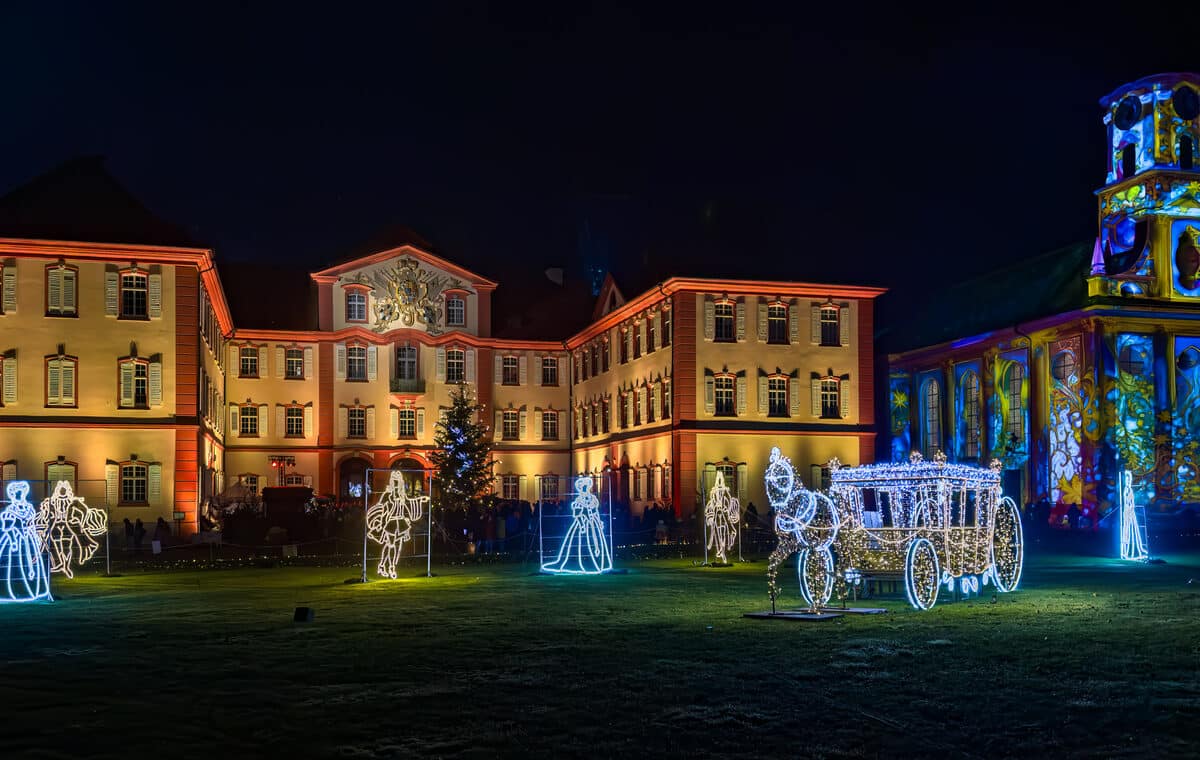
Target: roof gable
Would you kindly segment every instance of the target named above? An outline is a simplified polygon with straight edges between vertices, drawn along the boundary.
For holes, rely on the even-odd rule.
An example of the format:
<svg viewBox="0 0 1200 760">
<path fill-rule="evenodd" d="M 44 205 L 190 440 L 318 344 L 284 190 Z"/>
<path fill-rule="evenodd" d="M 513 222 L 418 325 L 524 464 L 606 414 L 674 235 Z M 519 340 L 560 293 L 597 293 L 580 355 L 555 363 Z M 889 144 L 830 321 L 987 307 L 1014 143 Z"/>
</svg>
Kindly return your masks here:
<svg viewBox="0 0 1200 760">
<path fill-rule="evenodd" d="M 489 290 L 497 288 L 497 283 L 427 251 L 412 245 L 407 244 L 374 252 L 311 274 L 312 279 L 319 281 L 332 281 L 348 273 L 401 257 L 411 257 L 429 266 L 443 271 L 469 284 L 476 289 Z"/>
</svg>

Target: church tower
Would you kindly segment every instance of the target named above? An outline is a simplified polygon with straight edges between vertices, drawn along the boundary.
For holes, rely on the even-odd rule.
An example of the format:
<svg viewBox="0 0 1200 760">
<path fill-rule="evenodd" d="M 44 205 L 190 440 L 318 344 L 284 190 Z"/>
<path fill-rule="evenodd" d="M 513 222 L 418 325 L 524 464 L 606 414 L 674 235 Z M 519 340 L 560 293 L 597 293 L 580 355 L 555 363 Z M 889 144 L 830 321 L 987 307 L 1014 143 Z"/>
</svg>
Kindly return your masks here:
<svg viewBox="0 0 1200 760">
<path fill-rule="evenodd" d="M 1116 89 L 1101 99 L 1108 138 L 1106 185 L 1096 192 L 1099 199 L 1099 234 L 1089 279 L 1089 295 L 1188 301 L 1200 301 L 1200 159 L 1196 154 L 1200 143 L 1200 73 L 1169 73 L 1150 76 Z"/>
</svg>

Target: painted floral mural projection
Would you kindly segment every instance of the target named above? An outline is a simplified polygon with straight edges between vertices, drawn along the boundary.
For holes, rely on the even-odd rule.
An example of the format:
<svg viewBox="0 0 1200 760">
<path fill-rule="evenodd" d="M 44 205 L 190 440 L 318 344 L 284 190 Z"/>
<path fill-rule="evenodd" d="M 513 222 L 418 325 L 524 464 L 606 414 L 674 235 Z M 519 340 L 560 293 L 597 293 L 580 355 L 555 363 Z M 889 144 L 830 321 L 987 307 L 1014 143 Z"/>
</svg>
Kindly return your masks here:
<svg viewBox="0 0 1200 760">
<path fill-rule="evenodd" d="M 911 380 L 908 374 L 899 373 L 889 376 L 889 395 L 891 438 L 891 460 L 896 462 L 907 461 L 912 448 L 910 425 L 910 394 Z"/>
<path fill-rule="evenodd" d="M 1139 502 L 1148 503 L 1154 498 L 1154 474 L 1155 458 L 1154 435 L 1154 390 L 1152 376 L 1153 343 L 1150 335 L 1120 334 L 1116 336 L 1117 366 L 1113 386 L 1106 398 L 1106 405 L 1111 423 L 1109 427 L 1110 442 L 1117 453 L 1122 467 L 1130 471 L 1134 478 L 1135 495 Z"/>
<path fill-rule="evenodd" d="M 1174 461 L 1177 499 L 1183 502 L 1200 502 L 1200 338 L 1181 338 L 1176 338 L 1176 402 L 1173 414 L 1173 431 Z"/>
<path fill-rule="evenodd" d="M 1059 340 L 1052 345 L 1050 355 L 1051 384 L 1050 419 L 1048 428 L 1049 454 L 1050 496 L 1052 503 L 1083 504 L 1081 465 L 1081 447 L 1083 439 L 1083 401 L 1080 374 L 1083 366 L 1080 336 Z"/>
<path fill-rule="evenodd" d="M 1027 430 L 1028 426 L 1029 392 L 1027 351 L 1020 350 L 1009 352 L 996 358 L 994 365 L 994 381 L 991 411 L 990 438 L 991 458 L 1000 459 L 1006 470 L 1022 466 L 1028 458 Z"/>
</svg>

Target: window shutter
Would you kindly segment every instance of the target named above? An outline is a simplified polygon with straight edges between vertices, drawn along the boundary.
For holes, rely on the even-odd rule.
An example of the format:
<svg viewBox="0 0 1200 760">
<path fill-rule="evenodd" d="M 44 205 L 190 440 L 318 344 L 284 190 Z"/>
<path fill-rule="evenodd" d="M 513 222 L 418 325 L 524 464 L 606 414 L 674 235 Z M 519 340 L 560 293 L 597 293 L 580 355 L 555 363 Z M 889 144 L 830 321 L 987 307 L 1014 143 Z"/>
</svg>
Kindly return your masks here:
<svg viewBox="0 0 1200 760">
<path fill-rule="evenodd" d="M 519 431 L 518 435 L 521 440 L 527 440 L 527 427 L 528 415 L 527 411 L 522 409 L 518 412 L 519 427 Z"/>
<path fill-rule="evenodd" d="M 739 416 L 745 416 L 747 407 L 747 381 L 745 376 L 738 376 L 735 381 L 736 397 L 736 411 Z"/>
<path fill-rule="evenodd" d="M 399 435 L 399 409 L 393 406 L 389 408 L 389 423 L 390 439 L 397 439 Z"/>
<path fill-rule="evenodd" d="M 711 298 L 706 297 L 704 301 L 703 310 L 704 328 L 704 339 L 711 341 L 714 339 L 715 331 L 715 305 Z"/>
<path fill-rule="evenodd" d="M 378 347 L 372 345 L 367 348 L 367 377 L 369 381 L 374 381 L 377 379 L 378 367 Z"/>
<path fill-rule="evenodd" d="M 661 420 L 662 416 L 661 400 L 662 392 L 662 385 L 660 383 L 653 386 L 651 397 L 652 409 L 653 416 L 655 420 Z"/>
<path fill-rule="evenodd" d="M 119 465 L 115 464 L 105 464 L 106 503 L 109 508 L 115 507 L 119 501 Z"/>
<path fill-rule="evenodd" d="M 47 363 L 47 396 L 49 401 L 58 401 L 61 397 L 61 360 L 52 360 Z"/>
<path fill-rule="evenodd" d="M 275 355 L 275 377 L 282 380 L 285 376 L 286 356 L 286 349 L 282 346 L 276 346 Z"/>
<path fill-rule="evenodd" d="M 813 464 L 810 468 L 810 480 L 807 487 L 811 490 L 818 491 L 822 488 L 823 477 L 822 466 L 819 464 Z"/>
<path fill-rule="evenodd" d="M 715 410 L 715 381 L 712 375 L 704 378 L 704 402 L 705 412 L 709 414 L 713 414 Z"/>
<path fill-rule="evenodd" d="M 850 383 L 848 379 L 842 379 L 839 383 L 840 416 L 844 419 L 850 417 Z"/>
<path fill-rule="evenodd" d="M 75 313 L 76 309 L 76 299 L 77 277 L 75 270 L 62 270 L 62 306 L 63 310 L 69 313 Z"/>
<path fill-rule="evenodd" d="M 368 439 L 374 439 L 376 435 L 376 411 L 373 405 L 366 408 L 365 414 L 366 422 L 366 435 Z"/>
<path fill-rule="evenodd" d="M 436 359 L 435 378 L 437 382 L 444 382 L 446 375 L 446 351 L 444 347 L 438 347 L 436 350 Z"/>
<path fill-rule="evenodd" d="M 268 349 L 266 345 L 258 346 L 258 377 L 263 378 L 269 377 L 268 353 L 269 353 Z"/>
<path fill-rule="evenodd" d="M 2 365 L 3 379 L 3 400 L 5 404 L 13 404 L 17 402 L 17 365 L 15 356 L 4 357 Z"/>
<path fill-rule="evenodd" d="M 799 416 L 800 410 L 799 382 L 798 378 L 788 378 L 789 409 L 790 415 L 794 417 Z"/>
<path fill-rule="evenodd" d="M 162 464 L 154 463 L 147 466 L 147 481 L 148 503 L 152 506 L 160 504 L 162 497 Z"/>
<path fill-rule="evenodd" d="M 345 380 L 347 372 L 347 346 L 343 343 L 339 343 L 335 345 L 335 378 L 339 380 Z"/>
<path fill-rule="evenodd" d="M 286 423 L 286 407 L 280 404 L 276 404 L 276 435 L 279 437 L 285 437 L 287 432 Z"/>
<path fill-rule="evenodd" d="M 544 364 L 548 357 L 546 357 L 539 355 L 535 355 L 534 360 L 534 386 L 543 386 L 543 380 Z"/>
<path fill-rule="evenodd" d="M 534 432 L 536 440 L 544 440 L 543 416 L 543 412 L 535 409 L 534 416 Z"/>
<path fill-rule="evenodd" d="M 814 378 L 810 381 L 811 399 L 811 413 L 813 417 L 821 417 L 822 410 L 821 405 L 821 382 L 819 378 Z"/>
<path fill-rule="evenodd" d="M 763 416 L 767 415 L 769 411 L 768 404 L 768 378 L 764 375 L 758 376 L 758 413 Z"/>
<path fill-rule="evenodd" d="M 147 282 L 148 293 L 147 298 L 148 315 L 152 318 L 159 318 L 162 314 L 162 275 L 159 273 L 152 273 L 148 275 Z"/>
<path fill-rule="evenodd" d="M 304 431 L 305 437 L 312 437 L 313 421 L 313 407 L 311 403 L 304 408 Z"/>
<path fill-rule="evenodd" d="M 812 303 L 810 307 L 810 342 L 815 345 L 821 344 L 821 308 L 819 303 Z"/>
<path fill-rule="evenodd" d="M 503 357 L 498 353 L 494 355 L 494 383 L 499 386 L 502 382 L 502 373 Z"/>
<path fill-rule="evenodd" d="M 469 383 L 475 383 L 477 371 L 476 362 L 476 350 L 472 348 L 465 350 L 464 354 L 465 370 L 465 381 Z"/>
<path fill-rule="evenodd" d="M 851 312 L 849 303 L 843 303 L 839 305 L 839 341 L 842 346 L 849 346 L 850 342 L 850 332 Z"/>
<path fill-rule="evenodd" d="M 58 268 L 54 268 L 46 270 L 47 280 L 47 311 L 60 311 L 62 308 L 62 276 L 63 270 Z"/>
<path fill-rule="evenodd" d="M 737 496 L 740 503 L 746 503 L 746 498 L 748 475 L 748 465 L 744 463 L 736 465 L 737 481 Z"/>
<path fill-rule="evenodd" d="M 569 385 L 569 377 L 567 365 L 567 359 L 565 355 L 558 358 L 558 377 L 559 385 L 564 386 Z"/>
<path fill-rule="evenodd" d="M 528 384 L 527 371 L 528 373 L 528 357 L 525 355 L 521 355 L 518 360 L 519 378 L 519 384 L 523 386 Z"/>
<path fill-rule="evenodd" d="M 654 330 L 654 344 L 650 349 L 657 351 L 663 347 L 662 330 L 662 316 L 661 312 L 655 312 L 652 317 Z"/>
<path fill-rule="evenodd" d="M 791 344 L 798 344 L 800 340 L 799 308 L 794 298 L 788 307 L 789 333 L 789 339 Z"/>
<path fill-rule="evenodd" d="M 306 347 L 304 350 L 304 376 L 306 379 L 310 379 L 314 377 L 314 351 L 312 347 Z"/>
<path fill-rule="evenodd" d="M 495 440 L 502 440 L 503 434 L 503 413 L 500 409 L 495 412 L 495 421 L 494 436 Z"/>
<path fill-rule="evenodd" d="M 151 361 L 148 366 L 148 402 L 150 406 L 155 407 L 161 406 L 163 403 L 162 363 L 158 361 Z"/>
<path fill-rule="evenodd" d="M 104 290 L 105 314 L 109 316 L 118 316 L 119 274 L 115 271 L 105 271 Z"/>
<path fill-rule="evenodd" d="M 416 411 L 416 434 L 419 438 L 423 438 L 425 433 L 425 408 L 418 408 Z"/>
<path fill-rule="evenodd" d="M 311 475 L 304 475 L 302 482 L 305 487 L 312 488 L 313 484 L 313 479 Z"/>
<path fill-rule="evenodd" d="M 640 321 L 638 328 L 642 354 L 652 350 L 648 344 L 648 322 L 644 319 Z"/>
<path fill-rule="evenodd" d="M 746 340 L 746 322 L 745 303 L 744 299 L 739 299 L 735 305 L 736 339 L 739 343 Z"/>
<path fill-rule="evenodd" d="M 75 404 L 75 364 L 73 361 L 65 360 L 60 362 L 61 384 L 61 398 L 63 403 L 68 404 Z"/>
<path fill-rule="evenodd" d="M 348 408 L 343 406 L 338 409 L 338 435 L 340 438 L 344 438 L 348 437 Z"/>
<path fill-rule="evenodd" d="M 15 313 L 17 308 L 17 269 L 13 266 L 5 266 L 3 269 L 3 314 Z"/>
<path fill-rule="evenodd" d="M 757 333 L 759 342 L 766 342 L 768 339 L 768 308 L 765 299 L 759 297 L 757 307 Z"/>
<path fill-rule="evenodd" d="M 120 404 L 124 407 L 131 407 L 134 403 L 134 363 L 128 361 L 120 363 L 120 369 L 119 373 L 120 381 Z"/>
<path fill-rule="evenodd" d="M 228 346 L 228 351 L 229 357 L 228 361 L 229 365 L 226 370 L 227 376 L 235 376 L 240 374 L 240 350 L 238 344 L 230 343 Z"/>
<path fill-rule="evenodd" d="M 627 426 L 632 426 L 634 422 L 634 418 L 633 414 L 634 408 L 634 391 L 631 390 L 625 397 Z"/>
<path fill-rule="evenodd" d="M 267 436 L 269 432 L 268 423 L 267 405 L 264 404 L 257 407 L 258 427 L 258 435 L 263 437 Z"/>
</svg>

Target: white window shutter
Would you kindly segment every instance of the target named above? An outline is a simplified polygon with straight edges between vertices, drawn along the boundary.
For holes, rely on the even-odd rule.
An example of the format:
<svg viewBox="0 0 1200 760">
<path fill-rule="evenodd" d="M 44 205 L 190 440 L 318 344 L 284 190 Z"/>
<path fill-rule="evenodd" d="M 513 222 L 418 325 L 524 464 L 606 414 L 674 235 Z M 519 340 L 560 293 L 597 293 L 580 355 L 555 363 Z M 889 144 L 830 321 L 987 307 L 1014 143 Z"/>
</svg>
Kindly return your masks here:
<svg viewBox="0 0 1200 760">
<path fill-rule="evenodd" d="M 850 342 L 851 318 L 851 311 L 849 303 L 841 303 L 839 310 L 839 341 L 842 346 L 849 346 Z"/>
<path fill-rule="evenodd" d="M 368 439 L 374 439 L 376 431 L 376 411 L 374 405 L 366 408 L 365 414 L 366 420 L 366 435 Z"/>
<path fill-rule="evenodd" d="M 119 274 L 115 271 L 105 271 L 104 290 L 105 314 L 109 316 L 118 316 Z"/>
<path fill-rule="evenodd" d="M 808 488 L 815 491 L 821 489 L 823 481 L 823 472 L 821 464 L 814 464 L 810 466 L 810 480 L 808 484 Z"/>
<path fill-rule="evenodd" d="M 821 307 L 819 303 L 813 303 L 810 307 L 810 342 L 815 345 L 821 344 Z"/>
<path fill-rule="evenodd" d="M 711 376 L 704 378 L 704 405 L 706 413 L 711 414 L 715 413 L 715 379 Z"/>
<path fill-rule="evenodd" d="M 269 377 L 269 370 L 268 357 L 269 351 L 266 345 L 258 346 L 258 377 L 263 378 Z"/>
<path fill-rule="evenodd" d="M 348 409 L 344 406 L 339 408 L 338 413 L 338 435 L 340 438 L 344 438 L 348 437 Z"/>
<path fill-rule="evenodd" d="M 503 357 L 498 353 L 494 355 L 494 383 L 499 386 L 502 382 L 502 375 Z"/>
<path fill-rule="evenodd" d="M 765 416 L 769 413 L 768 402 L 769 393 L 768 388 L 768 378 L 764 375 L 758 376 L 758 386 L 757 390 L 758 396 L 758 412 L 761 416 Z"/>
<path fill-rule="evenodd" d="M 653 319 L 654 333 L 654 345 L 650 348 L 656 351 L 662 348 L 662 317 L 661 312 L 655 312 L 652 318 Z"/>
<path fill-rule="evenodd" d="M 794 299 L 788 307 L 789 331 L 789 339 L 791 344 L 798 344 L 800 339 L 799 307 L 797 303 Z"/>
<path fill-rule="evenodd" d="M 303 357 L 304 365 L 304 375 L 305 379 L 312 379 L 314 376 L 314 349 L 311 347 L 305 347 Z"/>
<path fill-rule="evenodd" d="M 747 407 L 747 381 L 745 376 L 738 376 L 735 381 L 736 395 L 736 408 L 738 416 L 745 416 Z"/>
<path fill-rule="evenodd" d="M 228 346 L 228 366 L 225 373 L 229 376 L 235 376 L 240 374 L 240 349 L 237 344 L 231 343 Z"/>
<path fill-rule="evenodd" d="M 2 364 L 3 382 L 3 402 L 6 404 L 13 404 L 17 402 L 17 365 L 15 357 L 5 357 Z"/>
<path fill-rule="evenodd" d="M 119 377 L 120 383 L 120 402 L 122 407 L 132 407 L 134 404 L 134 362 L 122 362 L 120 365 Z"/>
<path fill-rule="evenodd" d="M 313 407 L 311 403 L 304 408 L 304 431 L 305 437 L 311 437 L 313 434 Z"/>
<path fill-rule="evenodd" d="M 528 384 L 528 359 L 527 355 L 521 355 L 518 359 L 519 381 L 519 385 L 523 386 Z"/>
<path fill-rule="evenodd" d="M 229 432 L 232 437 L 240 437 L 240 420 L 239 422 L 240 407 L 236 405 L 231 404 L 229 408 L 229 417 L 230 421 Z"/>
<path fill-rule="evenodd" d="M 162 464 L 154 463 L 147 466 L 147 492 L 148 503 L 152 506 L 160 504 L 162 497 Z"/>
<path fill-rule="evenodd" d="M 542 386 L 543 374 L 543 367 L 546 357 L 539 355 L 534 355 L 534 373 L 533 384 L 536 386 Z"/>
<path fill-rule="evenodd" d="M 62 309 L 62 277 L 63 269 L 56 268 L 46 269 L 47 287 L 47 310 L 58 311 Z"/>
<path fill-rule="evenodd" d="M 568 386 L 570 382 L 567 365 L 567 360 L 565 356 L 558 358 L 558 381 L 560 386 Z"/>
<path fill-rule="evenodd" d="M 526 410 L 523 409 L 518 412 L 519 430 L 519 437 L 522 441 L 527 439 L 527 430 L 528 414 Z"/>
<path fill-rule="evenodd" d="M 847 379 L 842 379 L 839 383 L 840 416 L 844 419 L 850 417 L 850 400 L 851 396 L 850 389 L 850 381 Z"/>
<path fill-rule="evenodd" d="M 435 378 L 437 382 L 444 382 L 446 375 L 446 350 L 443 346 L 436 349 L 436 369 Z"/>
<path fill-rule="evenodd" d="M 150 406 L 155 407 L 161 406 L 163 402 L 163 388 L 162 363 L 158 361 L 151 361 L 148 366 L 148 401 Z"/>
<path fill-rule="evenodd" d="M 67 269 L 62 271 L 62 307 L 64 311 L 71 313 L 76 312 L 76 303 L 77 275 L 75 271 Z"/>
<path fill-rule="evenodd" d="M 495 421 L 494 436 L 495 440 L 502 440 L 503 434 L 503 413 L 500 409 L 495 412 Z"/>
<path fill-rule="evenodd" d="M 64 404 L 75 404 L 75 362 L 63 360 L 60 365 L 61 383 L 61 398 Z"/>
<path fill-rule="evenodd" d="M 389 408 L 389 435 L 392 440 L 399 438 L 399 409 L 393 406 Z"/>
<path fill-rule="evenodd" d="M 736 341 L 741 342 L 746 340 L 746 312 L 744 299 L 739 299 L 735 305 L 735 315 Z"/>
<path fill-rule="evenodd" d="M 626 356 L 628 360 L 632 360 L 633 356 L 633 334 L 632 329 L 626 329 L 623 336 L 625 344 Z"/>
<path fill-rule="evenodd" d="M 740 503 L 746 503 L 746 498 L 748 475 L 748 466 L 744 463 L 736 465 L 737 481 L 737 495 Z"/>
<path fill-rule="evenodd" d="M 653 385 L 651 396 L 652 413 L 655 420 L 661 420 L 662 416 L 661 397 L 662 385 L 660 383 Z"/>
<path fill-rule="evenodd" d="M 258 425 L 258 432 L 259 436 L 265 437 L 269 434 L 267 406 L 264 404 L 257 407 Z"/>
<path fill-rule="evenodd" d="M 757 334 L 759 342 L 766 342 L 768 339 L 768 307 L 764 298 L 757 298 Z"/>
<path fill-rule="evenodd" d="M 711 298 L 706 297 L 703 306 L 703 315 L 704 323 L 703 330 L 704 340 L 713 341 L 715 334 L 715 305 Z"/>
<path fill-rule="evenodd" d="M 544 440 L 543 431 L 543 411 L 535 409 L 534 416 L 534 436 L 536 440 Z"/>
<path fill-rule="evenodd" d="M 335 378 L 339 380 L 345 380 L 347 372 L 347 346 L 343 343 L 339 343 L 335 345 Z"/>
<path fill-rule="evenodd" d="M 646 319 L 642 319 L 639 324 L 638 328 L 639 332 L 639 339 L 643 354 L 652 350 L 648 343 L 648 323 Z"/>
<path fill-rule="evenodd" d="M 465 381 L 469 383 L 476 383 L 476 350 L 472 348 L 464 351 L 465 373 Z"/>
<path fill-rule="evenodd" d="M 790 415 L 794 417 L 799 416 L 801 407 L 799 389 L 800 383 L 798 378 L 788 378 L 789 409 Z"/>
<path fill-rule="evenodd" d="M 159 273 L 148 274 L 147 283 L 148 290 L 147 301 L 148 315 L 152 318 L 159 318 L 162 314 L 162 275 Z"/>
<path fill-rule="evenodd" d="M 282 380 L 285 376 L 286 356 L 286 349 L 282 346 L 276 346 L 275 353 L 275 377 Z"/>
<path fill-rule="evenodd" d="M 3 313 L 7 314 L 16 312 L 17 308 L 17 271 L 15 267 L 11 266 L 3 267 Z"/>
<path fill-rule="evenodd" d="M 416 411 L 416 434 L 418 438 L 423 438 L 425 431 L 425 408 L 418 408 Z"/>
<path fill-rule="evenodd" d="M 378 372 L 378 347 L 373 345 L 367 347 L 367 376 L 369 381 L 376 381 Z"/>
<path fill-rule="evenodd" d="M 304 487 L 313 488 L 313 477 L 310 475 L 304 475 L 303 478 L 303 483 Z"/>
<path fill-rule="evenodd" d="M 281 437 L 285 437 L 287 432 L 286 423 L 286 406 L 277 403 L 276 408 L 276 418 L 275 422 L 276 426 L 276 436 Z"/>
<path fill-rule="evenodd" d="M 813 378 L 810 382 L 811 404 L 811 413 L 813 417 L 820 418 L 822 413 L 821 392 L 821 380 L 817 378 Z"/>
<path fill-rule="evenodd" d="M 55 401 L 61 398 L 61 364 L 63 363 L 58 360 L 52 360 L 47 363 L 47 396 L 49 401 Z"/>
<path fill-rule="evenodd" d="M 119 501 L 119 465 L 115 464 L 105 464 L 105 470 L 106 492 L 106 506 L 110 508 L 115 507 Z"/>
</svg>

